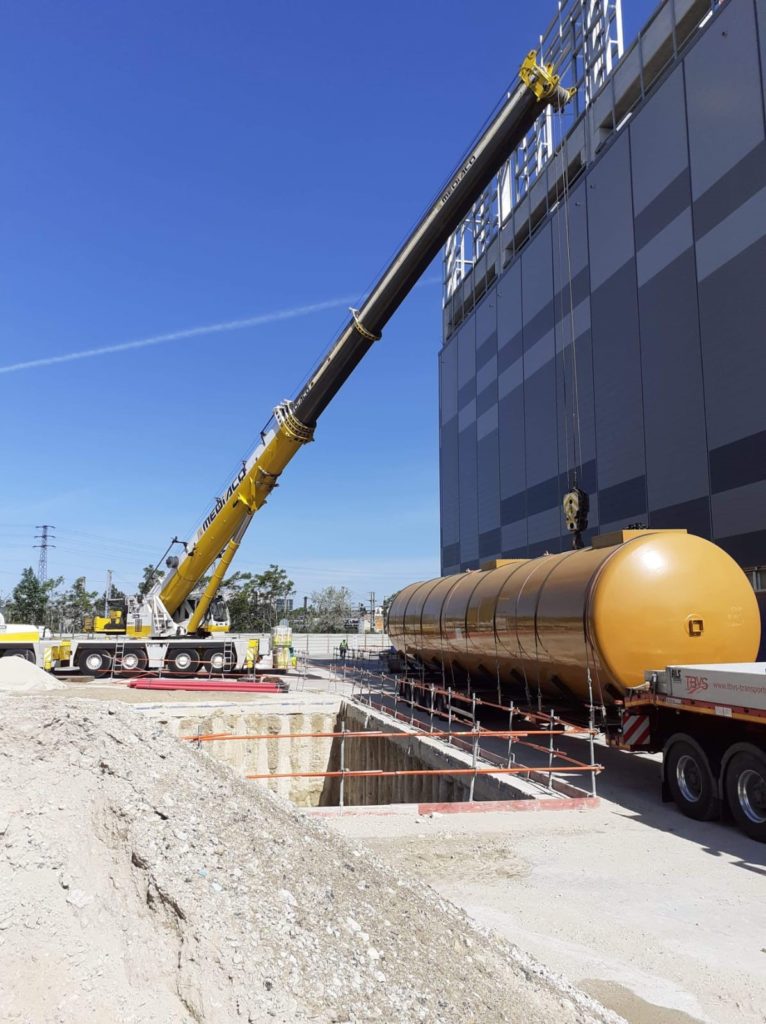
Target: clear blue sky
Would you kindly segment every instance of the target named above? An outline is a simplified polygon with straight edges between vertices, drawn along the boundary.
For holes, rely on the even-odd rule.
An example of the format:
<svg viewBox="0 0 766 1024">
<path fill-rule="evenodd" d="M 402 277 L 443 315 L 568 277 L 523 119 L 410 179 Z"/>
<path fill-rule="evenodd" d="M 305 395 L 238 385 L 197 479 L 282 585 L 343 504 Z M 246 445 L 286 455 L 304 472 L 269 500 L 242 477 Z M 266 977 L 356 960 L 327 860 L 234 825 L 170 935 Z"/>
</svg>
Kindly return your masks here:
<svg viewBox="0 0 766 1024">
<path fill-rule="evenodd" d="M 509 0 L 487 12 L 454 0 L 266 4 L 255 0 L 136 0 L 122 4 L 90 0 L 4 2 L 0 84 L 4 155 L 0 170 L 4 228 L 0 241 L 0 366 L 362 295 L 482 124 L 555 9 L 554 0 Z M 141 566 L 160 557 L 171 535 L 188 536 L 280 400 L 291 396 L 344 321 L 344 303 L 332 308 L 248 328 L 11 373 L 1 373 L 0 593 L 10 590 L 24 565 L 36 563 L 34 524 L 54 523 L 59 538 L 49 557 L 50 575 L 86 575 L 90 586 L 102 589 L 108 567 L 122 589 L 133 590 Z M 289 569 L 299 597 L 327 584 L 348 585 L 359 599 L 374 589 L 380 597 L 439 570 L 437 382 L 441 297 L 438 260 L 320 422 L 316 443 L 299 454 L 247 535 L 236 568 L 257 571 L 273 561 Z M 625 0 L 626 37 L 632 36 L 656 4 L 646 0 Z"/>
</svg>

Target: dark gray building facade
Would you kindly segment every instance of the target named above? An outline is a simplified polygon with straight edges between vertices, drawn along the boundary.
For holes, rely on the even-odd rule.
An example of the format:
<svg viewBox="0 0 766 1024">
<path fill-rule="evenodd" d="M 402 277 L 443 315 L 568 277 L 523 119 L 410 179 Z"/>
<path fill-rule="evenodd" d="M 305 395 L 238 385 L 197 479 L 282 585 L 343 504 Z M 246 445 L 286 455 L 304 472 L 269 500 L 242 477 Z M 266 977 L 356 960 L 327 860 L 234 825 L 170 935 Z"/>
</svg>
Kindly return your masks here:
<svg viewBox="0 0 766 1024">
<path fill-rule="evenodd" d="M 572 178 L 564 198 L 546 185 L 545 213 L 535 213 L 534 197 L 512 217 L 445 304 L 445 342 L 440 354 L 441 535 L 442 572 L 457 572 L 494 558 L 534 556 L 571 547 L 560 505 L 573 479 L 590 495 L 589 536 L 639 523 L 652 527 L 680 527 L 716 541 L 745 567 L 766 566 L 766 120 L 764 77 L 766 62 L 766 0 L 727 0 L 681 41 L 674 32 L 673 51 L 660 68 L 639 52 L 641 96 L 626 92 L 629 116 L 621 116 L 619 90 L 611 86 L 612 125 L 605 131 L 597 110 L 571 129 L 561 166 Z"/>
</svg>

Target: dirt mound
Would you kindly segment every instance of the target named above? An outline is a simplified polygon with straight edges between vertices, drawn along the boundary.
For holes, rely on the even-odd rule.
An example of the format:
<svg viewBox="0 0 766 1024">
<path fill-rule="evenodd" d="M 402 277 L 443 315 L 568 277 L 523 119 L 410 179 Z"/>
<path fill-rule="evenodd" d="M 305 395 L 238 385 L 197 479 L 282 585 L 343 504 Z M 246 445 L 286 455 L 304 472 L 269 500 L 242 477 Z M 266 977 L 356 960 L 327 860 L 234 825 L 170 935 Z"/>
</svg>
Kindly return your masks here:
<svg viewBox="0 0 766 1024">
<path fill-rule="evenodd" d="M 0 729 L 0 843 L 0 998 L 4 1023 L 73 1024 L 120 1020 L 123 1024 L 273 1022 L 288 1024 L 351 1022 L 465 1024 L 472 1022 L 615 1022 L 619 1019 L 548 973 L 533 960 L 497 938 L 483 934 L 449 903 L 268 793 L 234 778 L 229 771 L 126 707 L 78 701 L 65 705 L 40 696 L 4 700 Z"/>
<path fill-rule="evenodd" d="M 47 672 L 21 657 L 14 655 L 0 658 L 0 691 L 21 692 L 26 692 L 50 690 L 65 688 L 66 684 L 56 679 Z"/>
</svg>

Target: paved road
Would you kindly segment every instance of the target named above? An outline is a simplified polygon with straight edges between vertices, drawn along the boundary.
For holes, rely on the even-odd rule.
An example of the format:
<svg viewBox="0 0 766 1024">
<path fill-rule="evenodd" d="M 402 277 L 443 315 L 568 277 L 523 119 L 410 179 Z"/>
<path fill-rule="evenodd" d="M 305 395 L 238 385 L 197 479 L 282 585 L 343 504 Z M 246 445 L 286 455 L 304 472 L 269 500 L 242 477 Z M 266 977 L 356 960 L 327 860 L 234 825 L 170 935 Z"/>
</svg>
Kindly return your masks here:
<svg viewBox="0 0 766 1024">
<path fill-rule="evenodd" d="M 762 898 L 766 881 L 766 845 L 755 843 L 726 822 L 694 822 L 660 799 L 660 755 L 631 754 L 597 743 L 595 756 L 605 769 L 598 777 L 599 807 L 594 810 L 527 814 L 444 815 L 433 820 L 395 817 L 374 818 L 353 816 L 331 820 L 331 826 L 367 843 L 414 872 L 485 925 L 498 930 L 595 995 L 634 1024 L 766 1023 L 766 907 Z M 587 761 L 587 742 L 567 735 L 558 746 Z M 352 691 L 350 667 L 333 685 Z M 387 707 L 403 707 L 389 689 L 380 698 Z M 486 748 L 503 752 L 505 740 L 484 741 Z M 504 722 L 488 720 L 482 726 L 504 728 Z M 427 727 L 430 717 L 421 712 L 414 716 Z"/>
</svg>

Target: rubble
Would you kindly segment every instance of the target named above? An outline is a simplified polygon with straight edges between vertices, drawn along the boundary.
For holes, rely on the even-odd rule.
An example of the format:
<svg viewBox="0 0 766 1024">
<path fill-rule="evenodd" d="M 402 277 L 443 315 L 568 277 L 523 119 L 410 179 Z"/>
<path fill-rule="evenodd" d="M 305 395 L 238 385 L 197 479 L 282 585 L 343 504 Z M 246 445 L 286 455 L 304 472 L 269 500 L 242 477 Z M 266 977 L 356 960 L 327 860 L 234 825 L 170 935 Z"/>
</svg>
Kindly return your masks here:
<svg viewBox="0 0 766 1024">
<path fill-rule="evenodd" d="M 237 1021 L 282 1024 L 353 1022 L 461 1024 L 482 1020 L 531 1024 L 614 1024 L 620 1020 L 505 941 L 479 930 L 463 913 L 433 892 L 263 789 L 241 781 L 221 765 L 129 707 L 78 700 L 66 704 L 41 696 L 7 697 L 0 729 L 0 844 L 0 1003 L 5 1024 L 87 1024 L 119 1018 L 125 1024 L 232 1024 Z"/>
</svg>

